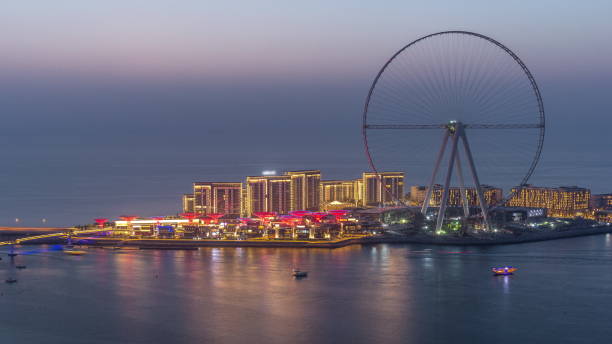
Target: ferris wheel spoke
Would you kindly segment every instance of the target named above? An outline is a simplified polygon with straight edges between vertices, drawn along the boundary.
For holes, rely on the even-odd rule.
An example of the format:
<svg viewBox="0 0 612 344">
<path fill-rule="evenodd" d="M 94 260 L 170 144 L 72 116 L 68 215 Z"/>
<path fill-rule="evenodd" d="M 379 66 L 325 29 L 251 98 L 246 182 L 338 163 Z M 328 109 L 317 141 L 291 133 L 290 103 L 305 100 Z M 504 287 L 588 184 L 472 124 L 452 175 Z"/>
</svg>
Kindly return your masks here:
<svg viewBox="0 0 612 344">
<path fill-rule="evenodd" d="M 444 129 L 448 128 L 449 124 L 367 124 L 363 126 L 366 129 Z M 530 124 L 465 124 L 463 128 L 476 129 L 539 129 L 545 127 L 541 124 L 537 123 Z"/>
<path fill-rule="evenodd" d="M 363 126 L 367 129 L 442 129 L 447 128 L 447 125 L 443 124 L 425 124 L 403 125 L 387 125 L 367 124 Z"/>
<path fill-rule="evenodd" d="M 532 124 L 466 124 L 464 128 L 477 129 L 539 129 L 545 126 L 542 124 L 537 124 Z"/>
</svg>

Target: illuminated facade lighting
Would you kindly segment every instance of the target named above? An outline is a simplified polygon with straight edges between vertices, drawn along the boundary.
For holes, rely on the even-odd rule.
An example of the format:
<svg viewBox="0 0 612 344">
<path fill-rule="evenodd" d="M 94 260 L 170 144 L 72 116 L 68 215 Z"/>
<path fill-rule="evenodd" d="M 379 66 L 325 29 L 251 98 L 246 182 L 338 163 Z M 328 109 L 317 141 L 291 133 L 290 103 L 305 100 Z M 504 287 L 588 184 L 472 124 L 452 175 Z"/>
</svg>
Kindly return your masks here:
<svg viewBox="0 0 612 344">
<path fill-rule="evenodd" d="M 362 179 L 355 180 L 342 180 L 320 181 L 320 195 L 321 199 L 320 202 L 322 210 L 332 210 L 358 206 L 362 205 Z"/>
<path fill-rule="evenodd" d="M 195 197 L 194 199 L 194 194 L 184 194 L 182 197 L 182 208 L 184 213 L 186 213 L 195 212 L 194 203 Z"/>
<path fill-rule="evenodd" d="M 489 206 L 498 204 L 503 198 L 503 189 L 487 185 L 481 185 L 481 187 L 485 201 Z M 427 186 L 411 186 L 410 191 L 410 203 L 414 206 L 422 206 L 427 192 Z M 463 203 L 461 195 L 461 189 L 458 187 L 450 187 L 449 189 L 448 206 L 455 207 L 463 206 Z M 443 190 L 443 186 L 439 184 L 434 184 L 434 185 L 430 199 L 429 206 L 434 207 L 439 207 L 442 199 Z M 469 208 L 479 206 L 478 201 L 476 188 L 472 187 L 466 187 L 465 189 Z"/>
<path fill-rule="evenodd" d="M 238 182 L 196 182 L 194 185 L 194 201 L 193 212 L 202 215 L 206 215 L 214 213 L 220 213 L 234 215 L 240 215 L 242 209 L 241 205 L 242 199 L 242 183 Z"/>
<path fill-rule="evenodd" d="M 589 189 L 574 186 L 553 188 L 549 187 L 539 187 L 527 185 L 519 189 L 515 188 L 511 189 L 514 195 L 508 202 L 508 206 L 519 207 L 546 208 L 550 217 L 570 218 L 582 215 L 588 213 L 591 194 Z"/>
<path fill-rule="evenodd" d="M 245 212 L 249 215 L 259 212 L 274 212 L 280 214 L 285 214 L 290 211 L 291 203 L 291 178 L 288 176 L 249 176 L 246 180 L 246 187 Z"/>
<path fill-rule="evenodd" d="M 321 174 L 319 170 L 306 170 L 302 171 L 294 171 L 286 172 L 286 175 L 290 177 L 291 183 L 291 189 L 290 193 L 291 201 L 291 210 L 303 210 L 318 211 L 320 208 L 320 184 Z"/>
<path fill-rule="evenodd" d="M 395 205 L 396 202 L 403 199 L 404 191 L 404 172 L 364 172 L 362 178 L 362 184 L 363 192 L 362 196 L 364 206 L 378 206 Z"/>
</svg>

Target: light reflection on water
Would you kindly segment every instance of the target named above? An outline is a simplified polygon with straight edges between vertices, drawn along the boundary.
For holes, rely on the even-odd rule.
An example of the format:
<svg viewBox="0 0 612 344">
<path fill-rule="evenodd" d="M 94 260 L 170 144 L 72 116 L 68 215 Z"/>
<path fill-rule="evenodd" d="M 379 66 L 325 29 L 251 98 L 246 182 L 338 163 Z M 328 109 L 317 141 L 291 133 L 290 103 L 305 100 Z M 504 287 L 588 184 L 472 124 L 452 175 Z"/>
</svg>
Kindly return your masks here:
<svg viewBox="0 0 612 344">
<path fill-rule="evenodd" d="M 235 343 L 249 342 L 286 343 L 344 342 L 359 343 L 467 343 L 493 341 L 497 343 L 531 342 L 536 338 L 562 343 L 581 342 L 585 337 L 594 342 L 603 342 L 612 332 L 607 325 L 612 300 L 609 235 L 501 247 L 445 248 L 418 245 L 387 245 L 353 246 L 337 249 L 229 248 L 204 248 L 197 251 L 133 251 L 118 253 L 110 250 L 90 249 L 86 256 L 72 257 L 40 247 L 23 247 L 24 251 L 39 252 L 17 258 L 15 263 L 28 265 L 26 270 L 13 271 L 7 258 L 0 262 L 0 277 L 4 278 L 12 271 L 20 278 L 16 285 L 0 284 L 0 332 L 7 342 L 84 343 L 179 343 L 212 342 Z M 491 276 L 490 267 L 504 264 L 517 266 L 519 270 L 515 276 Z M 289 275 L 294 267 L 310 271 L 308 278 L 297 280 Z"/>
</svg>

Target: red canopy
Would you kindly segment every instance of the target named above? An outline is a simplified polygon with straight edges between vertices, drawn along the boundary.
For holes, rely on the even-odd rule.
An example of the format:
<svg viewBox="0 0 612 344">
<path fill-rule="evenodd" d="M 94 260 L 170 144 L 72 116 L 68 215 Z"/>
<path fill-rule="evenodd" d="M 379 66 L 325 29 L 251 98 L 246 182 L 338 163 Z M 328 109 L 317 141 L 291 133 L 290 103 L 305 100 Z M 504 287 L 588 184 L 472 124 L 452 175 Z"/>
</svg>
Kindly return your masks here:
<svg viewBox="0 0 612 344">
<path fill-rule="evenodd" d="M 217 223 L 219 219 L 225 215 L 226 214 L 220 213 L 211 213 L 213 214 L 208 214 L 208 217 L 211 219 L 211 223 Z"/>
<path fill-rule="evenodd" d="M 184 218 L 188 219 L 189 222 L 192 222 L 198 215 L 194 213 L 188 212 L 190 213 L 181 213 L 180 216 Z"/>
<path fill-rule="evenodd" d="M 247 224 L 253 219 L 250 218 L 238 218 L 238 219 L 241 223 L 246 225 Z"/>
<path fill-rule="evenodd" d="M 291 211 L 290 214 L 293 215 L 300 217 L 301 217 L 312 214 L 312 212 L 310 211 L 301 210 L 299 211 Z"/>
<path fill-rule="evenodd" d="M 328 213 L 324 212 L 315 212 L 308 215 L 311 216 L 317 221 L 321 221 L 321 219 L 329 215 Z"/>
<path fill-rule="evenodd" d="M 348 210 L 331 210 L 327 212 L 331 215 L 334 216 L 337 221 L 345 216 L 346 216 L 351 212 Z"/>
<path fill-rule="evenodd" d="M 131 222 L 132 221 L 139 217 L 138 216 L 132 215 L 123 215 L 119 217 L 121 219 L 125 221 Z"/>
<path fill-rule="evenodd" d="M 290 224 L 294 224 L 302 220 L 301 219 L 301 218 L 297 216 L 293 215 L 284 215 L 280 217 L 280 219 L 283 223 Z"/>
<path fill-rule="evenodd" d="M 268 219 L 276 217 L 278 215 L 274 212 L 256 212 L 252 214 L 255 216 L 264 219 Z"/>
</svg>

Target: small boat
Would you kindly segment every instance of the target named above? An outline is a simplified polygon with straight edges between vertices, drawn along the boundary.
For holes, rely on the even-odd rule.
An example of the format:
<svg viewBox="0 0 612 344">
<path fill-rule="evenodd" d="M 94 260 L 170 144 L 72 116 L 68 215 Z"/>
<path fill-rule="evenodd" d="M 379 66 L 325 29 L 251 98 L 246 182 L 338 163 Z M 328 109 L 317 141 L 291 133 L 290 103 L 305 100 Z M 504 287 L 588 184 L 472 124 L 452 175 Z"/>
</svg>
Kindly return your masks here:
<svg viewBox="0 0 612 344">
<path fill-rule="evenodd" d="M 500 275 L 512 275 L 518 269 L 511 266 L 507 266 L 503 267 L 499 267 L 493 268 L 492 269 L 493 274 L 497 276 Z"/>
<path fill-rule="evenodd" d="M 292 273 L 292 276 L 297 278 L 306 277 L 307 277 L 308 273 L 307 271 L 301 271 L 298 269 L 294 269 Z"/>
<path fill-rule="evenodd" d="M 83 255 L 87 253 L 85 251 L 73 250 L 64 250 L 64 253 L 71 255 Z"/>
<path fill-rule="evenodd" d="M 8 253 L 8 256 L 11 257 L 15 257 L 19 254 L 15 253 Z"/>
<path fill-rule="evenodd" d="M 17 281 L 17 279 L 13 278 L 9 278 L 5 280 L 5 283 L 16 283 Z"/>
<path fill-rule="evenodd" d="M 27 267 L 24 265 L 16 265 L 15 267 L 18 269 L 24 269 Z"/>
</svg>

